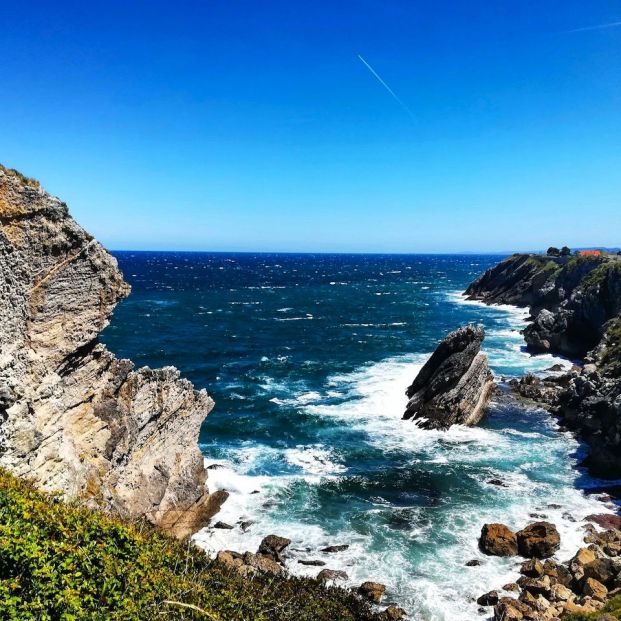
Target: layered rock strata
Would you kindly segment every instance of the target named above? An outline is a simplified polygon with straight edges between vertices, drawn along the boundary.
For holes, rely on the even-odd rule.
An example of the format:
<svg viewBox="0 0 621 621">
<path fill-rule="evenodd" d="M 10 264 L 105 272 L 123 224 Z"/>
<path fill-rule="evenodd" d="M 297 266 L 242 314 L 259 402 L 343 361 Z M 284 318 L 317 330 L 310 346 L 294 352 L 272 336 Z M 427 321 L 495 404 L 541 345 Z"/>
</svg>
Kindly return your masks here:
<svg viewBox="0 0 621 621">
<path fill-rule="evenodd" d="M 465 326 L 449 334 L 443 339 L 406 392 L 409 399 L 403 419 L 415 419 L 421 427 L 427 429 L 445 429 L 454 424 L 476 425 L 484 415 L 495 385 L 487 361 L 487 356 L 480 351 L 484 336 L 483 327 Z"/>
<path fill-rule="evenodd" d="M 207 475 L 197 443 L 200 426 L 214 403 L 204 390 L 198 391 L 173 368 L 135 370 L 131 361 L 118 359 L 96 339 L 107 324 L 116 304 L 130 293 L 113 257 L 69 216 L 66 204 L 46 193 L 36 182 L 0 166 L 0 466 L 33 480 L 44 489 L 59 491 L 130 518 L 143 517 L 181 537 L 198 529 L 218 508 L 226 494 L 209 494 L 206 485 Z"/>
</svg>

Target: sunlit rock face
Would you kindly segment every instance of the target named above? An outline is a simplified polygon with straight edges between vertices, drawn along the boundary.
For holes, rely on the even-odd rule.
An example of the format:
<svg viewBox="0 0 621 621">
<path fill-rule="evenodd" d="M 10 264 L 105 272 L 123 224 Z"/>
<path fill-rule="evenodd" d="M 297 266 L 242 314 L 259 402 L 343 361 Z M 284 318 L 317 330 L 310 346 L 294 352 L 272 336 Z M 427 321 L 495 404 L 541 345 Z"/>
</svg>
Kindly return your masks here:
<svg viewBox="0 0 621 621">
<path fill-rule="evenodd" d="M 197 442 L 200 425 L 214 405 L 206 391 L 198 391 L 173 368 L 135 370 L 131 361 L 118 359 L 96 340 L 108 322 L 116 303 L 130 293 L 114 258 L 70 217 L 65 204 L 43 191 L 37 182 L 0 167 L 0 466 L 32 479 L 43 488 L 60 491 L 131 518 L 142 516 L 178 535 L 185 536 L 201 526 L 223 501 L 220 494 L 209 496 L 206 484 L 207 476 Z"/>
</svg>

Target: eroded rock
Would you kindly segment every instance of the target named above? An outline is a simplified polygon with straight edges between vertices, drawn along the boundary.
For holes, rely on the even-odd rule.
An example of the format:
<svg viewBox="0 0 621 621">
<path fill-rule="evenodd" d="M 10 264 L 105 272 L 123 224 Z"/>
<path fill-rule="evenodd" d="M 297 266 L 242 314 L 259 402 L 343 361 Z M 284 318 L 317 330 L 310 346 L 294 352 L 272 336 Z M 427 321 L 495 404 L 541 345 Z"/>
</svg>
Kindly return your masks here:
<svg viewBox="0 0 621 621">
<path fill-rule="evenodd" d="M 485 554 L 497 556 L 512 556 L 517 555 L 518 551 L 517 539 L 516 534 L 505 525 L 497 523 L 485 524 L 482 528 L 481 535 L 479 541 L 479 547 Z"/>
<path fill-rule="evenodd" d="M 87 503 L 132 518 L 143 517 L 179 536 L 187 536 L 206 524 L 226 498 L 226 494 L 208 495 L 207 475 L 197 441 L 201 424 L 214 403 L 204 390 L 198 391 L 173 368 L 135 370 L 131 361 L 118 359 L 96 340 L 118 302 L 130 293 L 113 257 L 69 216 L 66 204 L 7 170 L 0 167 L 0 387 L 0 466 L 33 480 L 43 489 L 63 491 L 67 496 L 83 498 Z"/>
<path fill-rule="evenodd" d="M 484 338 L 484 331 L 482 327 L 466 326 L 452 332 L 443 339 L 406 392 L 409 399 L 403 419 L 416 419 L 420 427 L 428 429 L 445 429 L 454 424 L 476 425 L 484 415 L 494 388 L 493 378 L 488 366 L 486 355 L 479 351 Z"/>
<path fill-rule="evenodd" d="M 555 526 L 549 522 L 541 521 L 531 524 L 517 533 L 518 550 L 521 555 L 528 558 L 534 557 L 540 559 L 548 558 L 554 554 L 560 547 L 560 536 Z"/>
<path fill-rule="evenodd" d="M 377 604 L 381 602 L 386 590 L 386 586 L 380 583 L 368 581 L 361 584 L 358 590 L 359 595 Z"/>
</svg>

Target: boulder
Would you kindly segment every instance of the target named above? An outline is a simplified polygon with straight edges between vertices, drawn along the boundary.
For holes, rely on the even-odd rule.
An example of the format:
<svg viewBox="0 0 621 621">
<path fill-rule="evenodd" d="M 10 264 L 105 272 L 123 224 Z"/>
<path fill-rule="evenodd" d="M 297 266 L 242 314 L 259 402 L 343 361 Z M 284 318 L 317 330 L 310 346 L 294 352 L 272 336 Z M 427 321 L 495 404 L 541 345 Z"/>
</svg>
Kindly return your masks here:
<svg viewBox="0 0 621 621">
<path fill-rule="evenodd" d="M 350 546 L 347 544 L 343 544 L 339 545 L 334 545 L 326 547 L 320 550 L 321 552 L 328 553 L 336 553 L 347 550 Z"/>
<path fill-rule="evenodd" d="M 499 596 L 497 591 L 493 590 L 480 596 L 476 601 L 478 605 L 485 606 L 495 606 L 499 601 Z"/>
<path fill-rule="evenodd" d="M 282 558 L 281 554 L 285 548 L 289 546 L 291 542 L 289 539 L 275 535 L 269 535 L 263 539 L 260 545 L 257 553 L 268 556 L 279 562 L 282 562 Z"/>
<path fill-rule="evenodd" d="M 368 581 L 363 583 L 362 583 L 358 589 L 358 594 L 376 604 L 379 604 L 384 595 L 386 590 L 386 586 L 380 583 Z"/>
<path fill-rule="evenodd" d="M 600 601 L 605 601 L 608 593 L 608 590 L 605 585 L 598 581 L 593 578 L 586 578 L 582 586 L 582 593 L 587 596 Z"/>
<path fill-rule="evenodd" d="M 519 554 L 531 559 L 533 557 L 541 559 L 551 557 L 560 547 L 560 536 L 555 526 L 549 522 L 542 521 L 531 524 L 517 533 L 517 541 Z"/>
<path fill-rule="evenodd" d="M 392 605 L 384 610 L 384 615 L 387 621 L 400 621 L 406 617 L 407 615 L 406 611 L 402 608 Z"/>
<path fill-rule="evenodd" d="M 527 591 L 536 596 L 541 595 L 549 597 L 551 593 L 551 580 L 547 575 L 540 578 L 530 578 L 526 576 L 522 576 L 517 582 L 517 583 L 523 591 Z"/>
<path fill-rule="evenodd" d="M 283 573 L 283 569 L 273 557 L 263 554 L 254 554 L 247 551 L 243 556 L 243 560 L 244 564 L 251 568 L 252 568 L 264 573 L 268 573 L 277 575 Z"/>
<path fill-rule="evenodd" d="M 508 583 L 504 585 L 503 585 L 502 589 L 506 591 L 513 592 L 517 592 L 521 589 L 517 583 Z"/>
<path fill-rule="evenodd" d="M 536 559 L 531 559 L 522 563 L 520 570 L 521 574 L 529 577 L 536 578 L 541 577 L 544 573 L 544 567 L 540 561 Z"/>
<path fill-rule="evenodd" d="M 319 560 L 298 560 L 298 563 L 307 566 L 325 566 L 326 562 Z"/>
<path fill-rule="evenodd" d="M 348 580 L 348 576 L 346 572 L 338 570 L 324 569 L 319 572 L 317 579 L 324 582 L 342 580 Z"/>
<path fill-rule="evenodd" d="M 515 621 L 530 620 L 536 618 L 535 611 L 528 605 L 516 599 L 508 597 L 502 597 L 494 608 L 494 621 Z"/>
<path fill-rule="evenodd" d="M 231 569 L 238 570 L 243 564 L 242 559 L 235 553 L 228 551 L 222 550 L 217 553 L 216 560 L 220 563 L 226 566 Z"/>
<path fill-rule="evenodd" d="M 586 521 L 592 522 L 603 528 L 608 529 L 621 529 L 621 515 L 613 514 L 592 514 L 583 519 Z"/>
<path fill-rule="evenodd" d="M 494 388 L 493 378 L 488 366 L 487 358 L 480 350 L 484 335 L 483 328 L 469 325 L 452 332 L 442 340 L 433 354 L 421 370 L 406 392 L 409 399 L 403 419 L 416 419 L 420 427 L 427 429 L 448 429 L 452 424 L 476 425 L 484 415 Z"/>
<path fill-rule="evenodd" d="M 585 565 L 584 566 L 584 579 L 592 578 L 607 586 L 612 584 L 619 571 L 614 562 L 610 559 L 606 558 L 597 559 Z"/>
<path fill-rule="evenodd" d="M 479 547 L 485 554 L 497 556 L 513 556 L 518 554 L 518 547 L 516 534 L 503 524 L 495 523 L 490 524 L 486 524 L 482 527 L 481 534 L 479 541 Z"/>
<path fill-rule="evenodd" d="M 570 589 L 563 585 L 559 583 L 553 584 L 550 590 L 550 600 L 557 602 L 564 602 L 572 600 L 576 597 Z"/>
<path fill-rule="evenodd" d="M 232 530 L 234 528 L 233 526 L 221 521 L 219 521 L 215 523 L 213 527 L 216 529 Z"/>
</svg>

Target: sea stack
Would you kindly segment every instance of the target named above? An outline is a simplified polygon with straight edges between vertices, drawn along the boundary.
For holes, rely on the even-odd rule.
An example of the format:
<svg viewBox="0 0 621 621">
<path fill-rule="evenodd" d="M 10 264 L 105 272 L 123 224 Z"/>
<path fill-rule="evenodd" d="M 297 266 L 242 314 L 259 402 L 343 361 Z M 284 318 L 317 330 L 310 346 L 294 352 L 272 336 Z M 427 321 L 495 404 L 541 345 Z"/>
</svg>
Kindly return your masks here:
<svg viewBox="0 0 621 621">
<path fill-rule="evenodd" d="M 209 494 L 206 485 L 207 475 L 197 441 L 201 424 L 214 403 L 204 390 L 198 391 L 173 368 L 135 370 L 131 361 L 118 359 L 97 340 L 99 332 L 105 328 L 117 302 L 130 293 L 114 258 L 69 216 L 66 204 L 46 193 L 38 183 L 0 165 L 0 467 L 29 478 L 44 489 L 55 490 L 132 519 L 142 517 L 181 537 L 196 531 L 217 510 L 227 493 Z"/>
<path fill-rule="evenodd" d="M 484 416 L 495 385 L 488 365 L 487 356 L 479 351 L 485 335 L 482 327 L 468 325 L 448 334 L 440 343 L 433 354 L 421 370 L 406 392 L 409 399 L 403 419 L 416 419 L 420 427 L 426 429 L 447 429 L 454 424 L 472 426 L 477 424 Z"/>
</svg>

